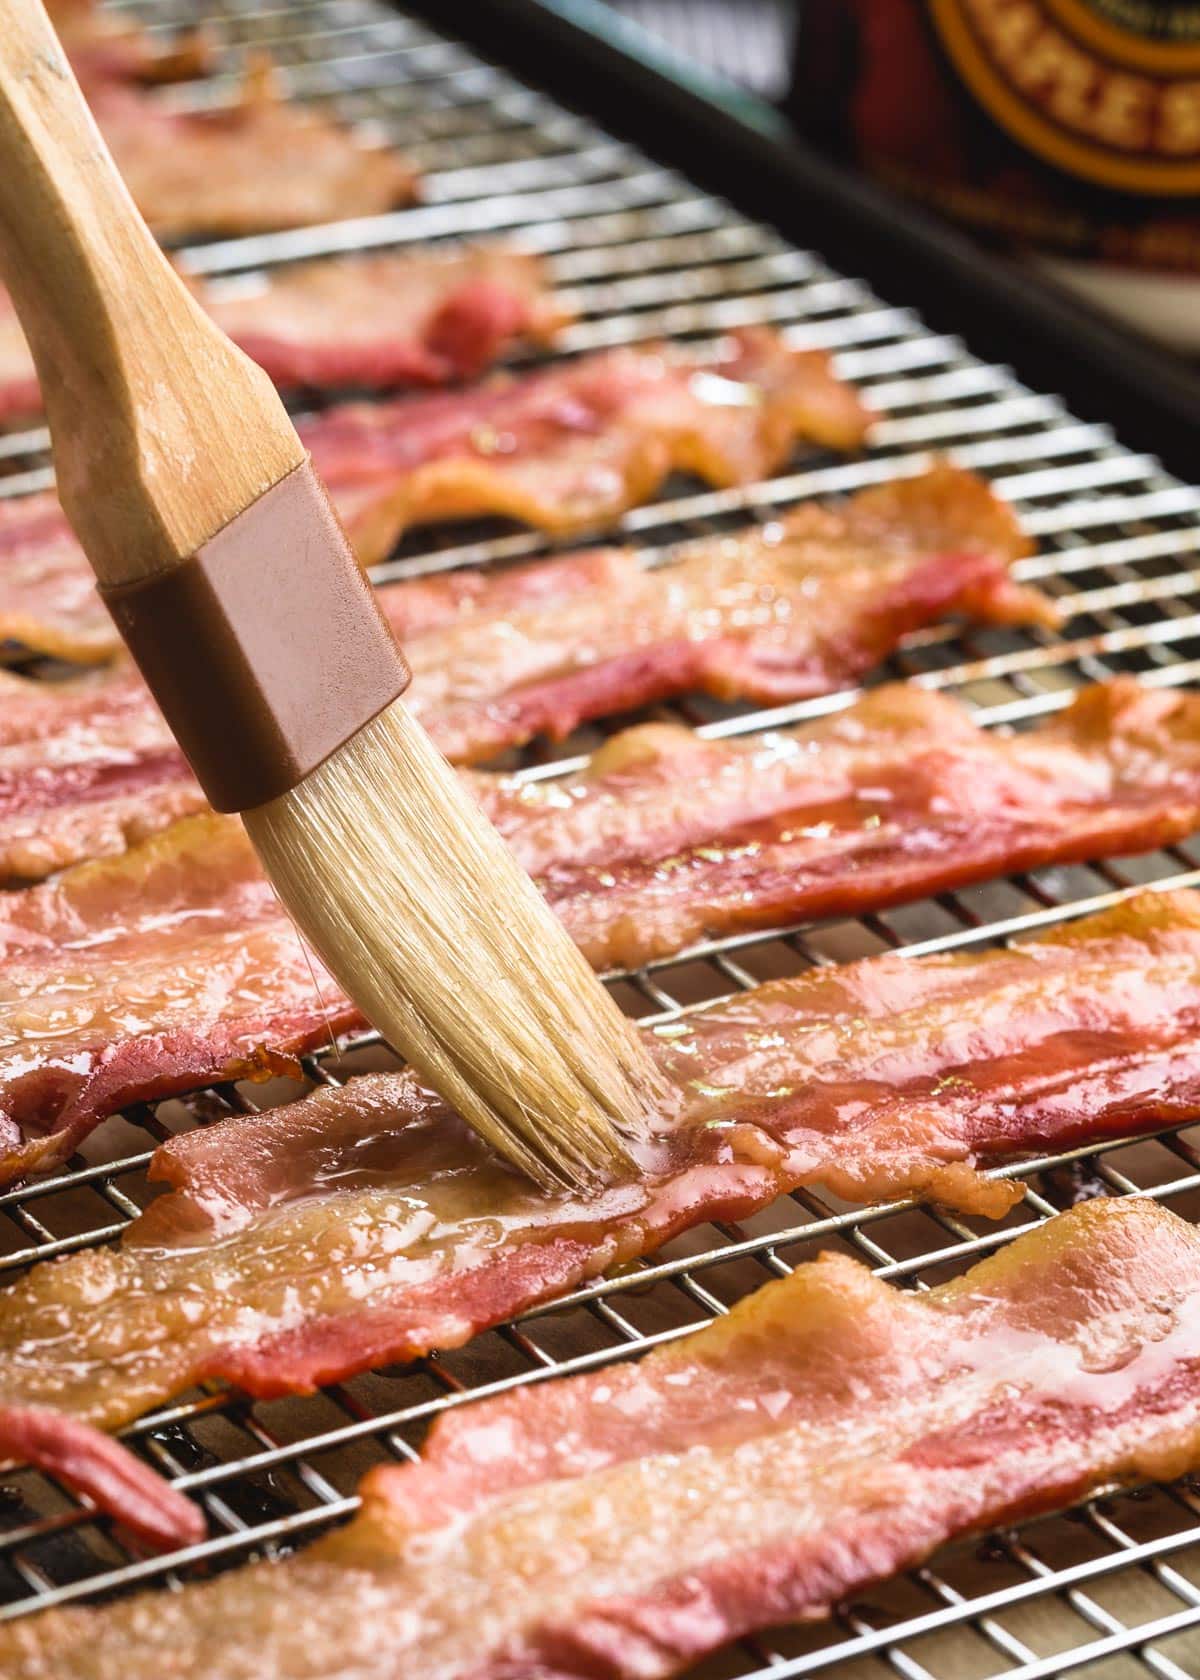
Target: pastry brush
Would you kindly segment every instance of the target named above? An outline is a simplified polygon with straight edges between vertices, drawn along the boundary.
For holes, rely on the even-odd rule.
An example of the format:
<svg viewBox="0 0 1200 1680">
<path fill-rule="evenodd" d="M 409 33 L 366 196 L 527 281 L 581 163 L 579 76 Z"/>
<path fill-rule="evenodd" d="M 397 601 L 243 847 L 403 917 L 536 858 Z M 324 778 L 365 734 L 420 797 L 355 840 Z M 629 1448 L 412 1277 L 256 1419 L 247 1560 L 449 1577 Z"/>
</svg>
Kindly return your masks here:
<svg viewBox="0 0 1200 1680">
<path fill-rule="evenodd" d="M 654 1076 L 635 1033 L 401 698 L 409 671 L 272 384 L 201 311 L 150 236 L 110 158 L 39 0 L 0 0 L 0 266 L 35 358 L 51 432 L 60 497 L 118 627 L 214 807 L 239 812 L 286 909 L 338 983 L 399 1053 L 497 1150 L 538 1182 L 582 1186 L 629 1169 L 626 1141 L 640 1130 Z"/>
</svg>

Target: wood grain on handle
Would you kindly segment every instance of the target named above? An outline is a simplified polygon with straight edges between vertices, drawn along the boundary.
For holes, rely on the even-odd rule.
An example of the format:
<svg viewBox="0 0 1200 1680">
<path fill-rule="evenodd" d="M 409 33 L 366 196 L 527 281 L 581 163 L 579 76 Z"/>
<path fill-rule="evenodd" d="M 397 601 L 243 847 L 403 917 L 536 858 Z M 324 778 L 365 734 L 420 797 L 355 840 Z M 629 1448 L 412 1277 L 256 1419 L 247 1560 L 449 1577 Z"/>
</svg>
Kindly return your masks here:
<svg viewBox="0 0 1200 1680">
<path fill-rule="evenodd" d="M 158 573 L 193 552 L 305 458 L 303 448 L 269 380 L 206 317 L 162 255 L 132 202 L 89 112 L 40 0 L 0 0 L 0 269 L 33 350 L 52 436 L 60 497 L 101 583 L 122 583 Z"/>
</svg>

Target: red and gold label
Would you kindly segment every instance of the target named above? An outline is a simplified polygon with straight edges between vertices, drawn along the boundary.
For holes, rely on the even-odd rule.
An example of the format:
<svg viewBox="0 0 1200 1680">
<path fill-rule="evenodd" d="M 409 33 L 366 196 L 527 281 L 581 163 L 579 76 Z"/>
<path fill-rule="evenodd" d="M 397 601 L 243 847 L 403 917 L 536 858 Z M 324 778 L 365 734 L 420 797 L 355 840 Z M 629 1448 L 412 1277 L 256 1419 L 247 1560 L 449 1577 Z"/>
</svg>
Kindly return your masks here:
<svg viewBox="0 0 1200 1680">
<path fill-rule="evenodd" d="M 1084 179 L 1129 193 L 1168 197 L 1200 194 L 1200 4 L 1169 5 L 1143 0 L 926 0 L 937 33 L 958 74 L 995 122 L 1036 156 Z"/>
</svg>

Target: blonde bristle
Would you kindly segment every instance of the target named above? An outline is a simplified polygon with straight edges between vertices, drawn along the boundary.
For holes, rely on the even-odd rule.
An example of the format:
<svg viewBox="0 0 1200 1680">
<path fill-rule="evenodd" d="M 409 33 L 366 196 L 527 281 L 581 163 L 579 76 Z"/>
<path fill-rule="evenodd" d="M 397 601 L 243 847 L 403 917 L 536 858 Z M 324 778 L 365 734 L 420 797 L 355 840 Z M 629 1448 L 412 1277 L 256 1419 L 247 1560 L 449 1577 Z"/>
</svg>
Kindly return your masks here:
<svg viewBox="0 0 1200 1680">
<path fill-rule="evenodd" d="M 586 1184 L 631 1170 L 624 1139 L 641 1130 L 656 1080 L 636 1031 L 617 1008 L 528 877 L 403 703 L 397 701 L 289 793 L 244 815 L 248 832 L 289 912 L 345 991 L 398 1051 L 500 1153 L 540 1183 Z"/>
</svg>

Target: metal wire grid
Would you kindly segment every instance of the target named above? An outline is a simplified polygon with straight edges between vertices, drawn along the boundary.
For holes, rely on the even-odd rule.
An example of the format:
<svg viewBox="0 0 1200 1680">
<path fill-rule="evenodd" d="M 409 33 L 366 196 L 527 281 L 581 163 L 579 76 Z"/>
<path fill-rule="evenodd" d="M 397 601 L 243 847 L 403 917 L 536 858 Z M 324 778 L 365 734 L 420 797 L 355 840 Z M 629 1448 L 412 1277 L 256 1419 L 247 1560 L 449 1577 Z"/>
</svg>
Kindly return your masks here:
<svg viewBox="0 0 1200 1680">
<path fill-rule="evenodd" d="M 191 104 L 231 97 L 242 51 L 263 46 L 282 64 L 294 95 L 332 101 L 349 118 L 370 120 L 417 156 L 429 179 L 423 207 L 365 221 L 188 249 L 190 269 L 218 276 L 325 252 L 501 232 L 542 253 L 580 316 L 562 342 L 565 354 L 667 335 L 703 341 L 736 324 L 775 323 L 798 342 L 827 345 L 887 415 L 868 456 L 850 463 L 814 453 L 766 485 L 713 493 L 678 484 L 622 524 L 653 563 L 673 541 L 770 516 L 802 496 L 839 493 L 920 465 L 931 447 L 986 472 L 1020 508 L 1042 551 L 1019 569 L 1069 605 L 1065 632 L 934 629 L 910 638 L 885 673 L 948 689 L 975 706 L 984 722 L 1019 724 L 1066 703 L 1077 684 L 1130 670 L 1156 686 L 1188 682 L 1200 669 L 1200 496 L 1112 439 L 920 323 L 608 135 L 372 0 L 322 0 L 259 11 L 250 0 L 221 0 L 215 14 L 225 73 L 169 95 Z M 805 1190 L 738 1226 L 709 1226 L 676 1241 L 650 1262 L 418 1365 L 359 1377 L 306 1398 L 259 1404 L 218 1392 L 198 1393 L 137 1422 L 126 1438 L 206 1507 L 213 1538 L 166 1559 L 133 1558 L 105 1521 L 30 1471 L 7 1480 L 0 1585 L 11 1614 L 287 1547 L 350 1511 L 361 1471 L 385 1457 L 409 1458 L 432 1416 L 466 1399 L 619 1358 L 681 1334 L 823 1247 L 840 1246 L 906 1286 L 926 1287 L 1082 1195 L 1146 1193 L 1200 1219 L 1200 1138 L 1184 1130 L 1004 1169 L 1025 1184 L 1025 1199 L 1001 1226 L 898 1203 L 862 1211 Z M 951 1551 L 821 1626 L 744 1643 L 703 1669 L 750 1680 L 835 1669 L 840 1676 L 1038 1678 L 1101 1663 L 1103 1675 L 1193 1680 L 1200 1671 L 1200 1489 L 1186 1483 L 1086 1505 L 1079 1513 Z M 893 949 L 917 952 L 983 945 L 1094 907 L 1133 883 L 1200 883 L 1200 853 L 1185 845 L 1149 857 L 1025 874 L 879 915 L 717 941 L 611 981 L 630 1013 L 652 1019 L 799 967 Z M 0 1265 L 5 1271 L 115 1237 L 151 1196 L 143 1174 L 153 1145 L 176 1130 L 261 1104 L 261 1088 L 220 1087 L 111 1121 L 72 1170 L 0 1198 Z M 483 523 L 413 536 L 377 576 L 505 562 L 546 551 L 539 536 Z M 766 712 L 696 700 L 653 711 L 723 734 L 798 721 L 848 702 L 846 694 Z M 48 483 L 42 433 L 0 438 L 0 494 Z M 310 1082 L 334 1082 L 383 1054 L 368 1037 L 305 1065 Z M 596 725 L 552 753 L 523 755 L 527 775 L 552 775 L 603 737 Z M 193 20 L 181 0 L 145 0 L 130 9 L 157 28 Z"/>
</svg>

